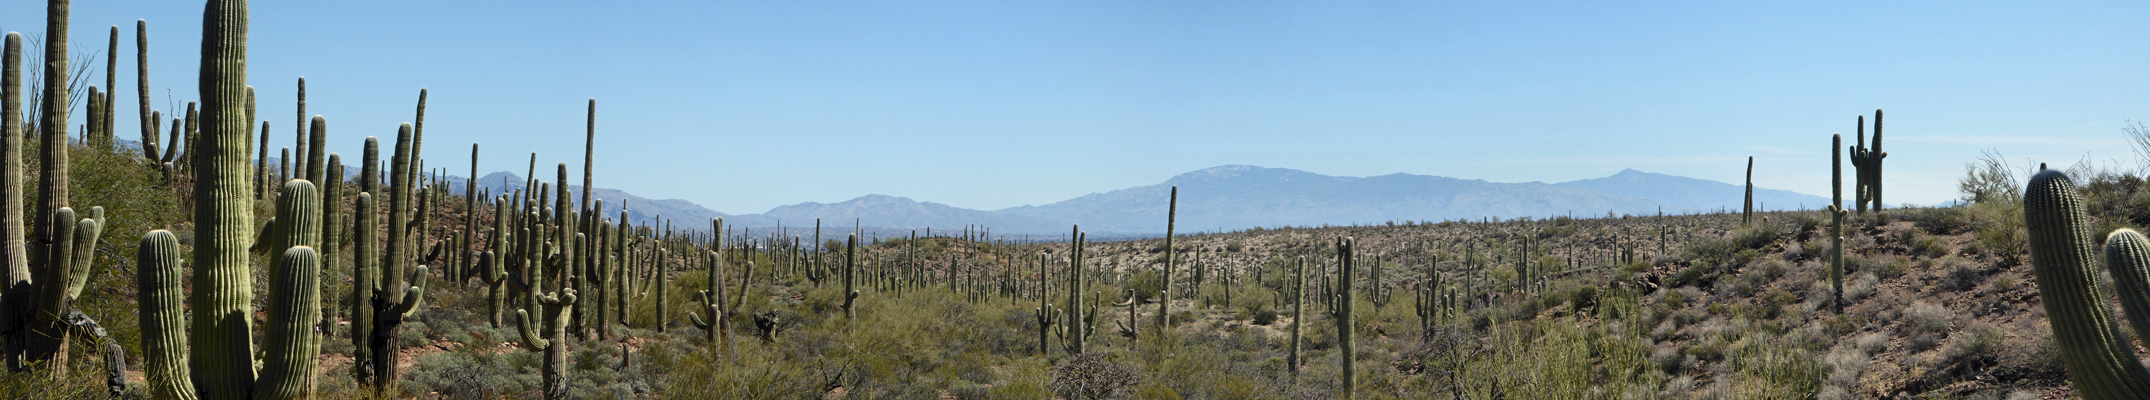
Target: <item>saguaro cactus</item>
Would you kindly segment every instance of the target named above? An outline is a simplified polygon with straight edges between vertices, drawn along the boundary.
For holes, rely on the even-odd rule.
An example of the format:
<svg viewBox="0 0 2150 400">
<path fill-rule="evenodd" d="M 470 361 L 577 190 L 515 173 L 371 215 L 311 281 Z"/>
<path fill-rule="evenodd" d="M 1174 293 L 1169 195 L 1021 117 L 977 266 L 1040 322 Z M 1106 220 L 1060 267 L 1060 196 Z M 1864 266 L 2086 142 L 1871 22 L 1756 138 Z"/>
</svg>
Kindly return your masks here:
<svg viewBox="0 0 2150 400">
<path fill-rule="evenodd" d="M 855 325 L 856 319 L 855 301 L 861 293 L 854 288 L 854 272 L 856 261 L 856 251 L 858 246 L 858 238 L 856 234 L 849 234 L 845 249 L 845 261 L 842 273 L 842 283 L 844 287 L 843 302 L 841 306 L 845 312 L 847 321 Z"/>
<path fill-rule="evenodd" d="M 183 275 L 180 260 L 180 251 L 177 237 L 165 230 L 155 230 L 144 235 L 138 250 L 139 317 L 145 355 L 143 369 L 152 396 L 159 399 L 197 399 L 196 392 L 187 367 L 188 359 L 186 324 L 183 299 L 184 293 L 180 280 Z"/>
<path fill-rule="evenodd" d="M 1746 177 L 1745 182 L 1745 193 L 1743 202 L 1742 225 L 1750 225 L 1752 221 L 1753 205 L 1753 188 L 1752 175 L 1754 163 L 1754 159 L 1751 155 L 1747 161 Z"/>
<path fill-rule="evenodd" d="M 247 259 L 252 242 L 251 189 L 247 174 L 244 67 L 247 12 L 244 0 L 211 1 L 204 14 L 201 92 L 203 97 L 203 142 L 193 144 L 190 157 L 196 175 L 194 295 L 191 300 L 192 324 L 189 355 L 181 356 L 177 347 L 179 308 L 176 303 L 178 267 L 175 244 L 168 232 L 152 232 L 143 239 L 143 332 L 156 344 L 146 356 L 154 388 L 167 397 L 185 398 L 184 386 L 175 381 L 180 360 L 191 366 L 187 371 L 199 397 L 221 399 L 305 397 L 312 384 L 318 339 L 312 336 L 319 306 L 318 255 L 304 245 L 318 235 L 321 198 L 309 181 L 296 180 L 285 183 L 277 231 L 270 239 L 274 245 L 297 245 L 278 253 L 282 268 L 272 271 L 270 324 L 265 330 L 267 351 L 258 380 L 251 331 L 252 271 Z"/>
<path fill-rule="evenodd" d="M 158 138 L 160 133 L 157 124 L 161 122 L 156 113 L 151 112 L 150 93 L 150 85 L 148 79 L 148 36 L 146 30 L 146 20 L 138 20 L 136 40 L 137 44 L 137 69 L 138 109 L 140 113 L 141 136 L 140 140 L 144 157 L 154 161 L 159 155 L 159 149 Z"/>
<path fill-rule="evenodd" d="M 1293 322 L 1290 335 L 1290 345 L 1287 362 L 1287 366 L 1292 376 L 1292 381 L 1295 386 L 1300 367 L 1301 341 L 1301 327 L 1306 322 L 1303 318 L 1304 304 L 1307 298 L 1304 292 L 1306 281 L 1305 271 L 1306 261 L 1304 257 L 1299 257 L 1295 265 L 1292 291 L 1294 307 L 1292 312 Z"/>
<path fill-rule="evenodd" d="M 523 347 L 531 351 L 542 352 L 544 356 L 541 372 L 545 399 L 567 399 L 567 385 L 566 374 L 568 347 L 567 328 L 577 302 L 576 292 L 572 289 L 563 289 L 555 294 L 533 294 L 532 302 L 540 307 L 543 320 L 533 320 L 526 309 L 517 309 L 517 319 Z M 551 263 L 565 263 L 556 256 L 547 261 Z"/>
<path fill-rule="evenodd" d="M 374 311 L 368 354 L 373 358 L 371 366 L 374 370 L 372 382 L 378 391 L 392 388 L 399 375 L 396 357 L 395 333 L 406 318 L 420 311 L 425 285 L 430 281 L 426 266 L 411 267 L 408 274 L 415 277 L 416 284 L 407 284 L 405 264 L 410 261 L 408 232 L 416 223 L 411 211 L 416 180 L 412 165 L 417 153 L 413 147 L 415 142 L 412 124 L 402 124 L 399 129 L 395 153 L 390 164 L 390 179 L 388 237 L 382 254 L 357 253 L 357 257 L 380 257 L 380 285 L 372 300 Z"/>
<path fill-rule="evenodd" d="M 701 304 L 698 308 L 709 315 L 709 319 L 705 320 L 697 313 L 691 311 L 687 314 L 694 326 L 705 330 L 707 339 L 714 345 L 721 343 L 728 338 L 729 314 L 725 302 L 725 292 L 721 275 L 721 267 L 722 257 L 716 251 L 706 251 L 703 256 L 710 267 L 708 271 L 708 290 L 699 291 L 697 295 Z M 721 226 L 720 218 L 716 225 Z"/>
<path fill-rule="evenodd" d="M 379 147 L 377 137 L 367 137 L 364 141 L 358 192 L 354 198 L 353 241 L 353 289 L 350 337 L 354 343 L 354 378 L 361 382 L 370 382 L 374 373 L 371 340 L 373 333 L 377 303 L 376 298 L 381 291 L 377 242 L 379 226 L 379 210 L 373 194 L 379 190 Z"/>
<path fill-rule="evenodd" d="M 193 291 L 190 368 L 197 388 L 205 398 L 234 399 L 250 397 L 254 391 L 253 342 L 251 337 L 252 269 L 248 262 L 248 250 L 253 241 L 252 200 L 246 175 L 248 123 L 244 116 L 246 40 L 248 25 L 247 3 L 243 0 L 213 0 L 205 8 L 200 69 L 201 122 L 205 143 L 191 143 L 187 165 L 195 179 Z M 172 147 L 183 146 L 175 140 Z"/>
<path fill-rule="evenodd" d="M 1843 221 L 1847 213 L 1841 206 L 1842 190 L 1842 154 L 1835 150 L 1841 148 L 1841 134 L 1833 135 L 1831 148 L 1832 158 L 1832 202 L 1824 210 L 1831 218 L 1831 247 L 1830 274 L 1834 295 L 1833 303 L 1838 313 L 1842 313 L 1843 301 L 1843 236 Z"/>
<path fill-rule="evenodd" d="M 1080 294 L 1083 288 L 1082 269 L 1084 261 L 1083 256 L 1085 234 L 1076 225 L 1071 236 L 1074 240 L 1071 249 L 1069 269 L 1067 274 L 1069 295 L 1070 315 L 1067 328 L 1071 339 L 1068 344 L 1071 354 L 1080 354 L 1085 351 L 1086 343 L 1086 326 L 1089 321 L 1082 317 Z"/>
<path fill-rule="evenodd" d="M 24 128 L 22 118 L 22 36 L 18 33 L 10 32 L 5 35 L 4 60 L 0 60 L 0 141 L 0 181 L 0 262 L 5 262 L 6 296 L 29 292 L 32 279 L 25 240 L 23 173 L 22 159 Z M 16 325 L 29 311 L 30 301 L 10 301 L 0 307 L 6 318 L 0 318 L 0 327 L 8 331 L 19 331 L 24 328 Z M 11 361 L 20 359 L 18 348 L 7 348 L 4 352 Z M 17 363 L 13 368 L 22 367 Z"/>
<path fill-rule="evenodd" d="M 1177 185 L 1171 187 L 1168 203 L 1168 221 L 1165 242 L 1165 257 L 1162 275 L 1163 287 L 1159 294 L 1159 310 L 1156 323 L 1161 334 L 1170 332 L 1169 310 L 1172 300 L 1171 292 L 1173 287 L 1174 261 L 1176 257 L 1176 247 L 1174 247 L 1174 231 L 1176 224 L 1176 211 Z M 1194 285 L 1198 288 L 1201 283 L 1197 281 Z"/>
<path fill-rule="evenodd" d="M 1882 110 L 1877 109 L 1874 127 L 1874 135 L 1871 148 L 1867 146 L 1864 133 L 1863 115 L 1860 119 L 1859 133 L 1856 144 L 1850 149 L 1852 163 L 1856 170 L 1857 182 L 1856 188 L 1857 196 L 1855 202 L 1857 211 L 1864 212 L 1870 204 L 1877 212 L 1882 208 L 1881 187 L 1881 164 L 1887 153 L 1881 150 Z"/>
<path fill-rule="evenodd" d="M 2150 399 L 2150 371 L 2146 371 L 2116 326 L 2097 279 L 2090 221 L 2085 211 L 2085 200 L 2077 194 L 2075 183 L 2058 170 L 2046 170 L 2033 175 L 2025 191 L 2024 211 L 2036 284 L 2048 312 L 2060 356 L 2080 394 L 2087 399 Z M 2150 241 L 2135 231 L 2123 229 L 2107 237 L 2105 262 L 2119 288 L 2123 306 L 2129 308 L 2131 326 L 2140 331 L 2150 329 L 2150 319 L 2136 312 L 2146 312 L 2145 269 L 2150 267 Z"/>
<path fill-rule="evenodd" d="M 285 249 L 272 258 L 271 280 L 267 331 L 257 398 L 307 398 L 313 390 L 320 340 L 313 331 L 320 318 L 320 298 L 319 257 L 312 247 L 314 239 L 319 237 L 321 224 L 321 197 L 309 181 L 292 180 L 285 183 L 280 193 L 275 235 L 271 239 L 272 248 Z"/>
<path fill-rule="evenodd" d="M 1341 371 L 1340 399 L 1355 399 L 1355 379 L 1353 316 L 1353 277 L 1356 264 L 1353 253 L 1355 238 L 1340 238 L 1336 243 L 1339 269 L 1335 292 L 1331 297 L 1328 311 L 1337 325 Z"/>
</svg>

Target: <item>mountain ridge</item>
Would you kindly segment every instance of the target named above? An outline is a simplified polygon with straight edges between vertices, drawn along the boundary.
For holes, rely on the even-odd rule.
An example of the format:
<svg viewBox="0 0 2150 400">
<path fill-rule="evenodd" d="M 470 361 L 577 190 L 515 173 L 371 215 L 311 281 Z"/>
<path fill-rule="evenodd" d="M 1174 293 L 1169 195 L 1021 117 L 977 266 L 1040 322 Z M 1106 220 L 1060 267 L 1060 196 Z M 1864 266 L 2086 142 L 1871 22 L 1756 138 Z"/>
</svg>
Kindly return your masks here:
<svg viewBox="0 0 2150 400">
<path fill-rule="evenodd" d="M 978 210 L 890 195 L 869 194 L 836 203 L 807 202 L 778 206 L 758 214 L 728 214 L 681 199 L 646 199 L 621 190 L 598 187 L 593 194 L 613 214 L 624 204 L 635 224 L 650 224 L 661 216 L 679 228 L 702 230 L 711 218 L 726 218 L 727 225 L 746 228 L 807 225 L 817 217 L 829 226 L 859 225 L 883 234 L 923 228 L 958 229 L 967 226 L 986 227 L 999 234 L 1030 234 L 1057 237 L 1076 225 L 1093 234 L 1121 236 L 1162 235 L 1171 187 L 1181 188 L 1178 225 L 1182 232 L 1244 229 L 1258 227 L 1341 225 L 1410 221 L 1473 220 L 1489 217 L 1510 218 L 1529 216 L 1680 213 L 1707 212 L 1720 209 L 1738 209 L 1746 188 L 1741 185 L 1626 169 L 1606 177 L 1555 183 L 1504 182 L 1402 173 L 1363 177 L 1331 176 L 1301 170 L 1243 165 L 1226 165 L 1182 173 L 1155 184 L 1087 194 L 1049 204 Z M 1825 204 L 1825 197 L 1757 187 L 1756 201 L 1773 209 L 1794 208 L 1793 204 Z M 496 195 L 524 187 L 524 180 L 512 172 L 494 172 L 479 179 L 479 186 Z M 462 177 L 449 177 L 453 191 L 461 192 Z"/>
</svg>

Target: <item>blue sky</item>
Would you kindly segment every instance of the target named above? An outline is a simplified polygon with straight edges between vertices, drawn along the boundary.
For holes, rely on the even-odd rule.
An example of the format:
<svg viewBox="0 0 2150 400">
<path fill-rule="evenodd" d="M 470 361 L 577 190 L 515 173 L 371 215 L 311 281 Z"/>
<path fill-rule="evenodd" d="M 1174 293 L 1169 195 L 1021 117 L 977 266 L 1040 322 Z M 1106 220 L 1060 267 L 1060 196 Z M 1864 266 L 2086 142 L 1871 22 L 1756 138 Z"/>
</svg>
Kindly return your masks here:
<svg viewBox="0 0 2150 400">
<path fill-rule="evenodd" d="M 309 109 L 330 119 L 331 150 L 356 158 L 363 136 L 393 137 L 397 124 L 411 119 L 418 88 L 431 88 L 426 147 L 429 166 L 467 172 L 469 144 L 484 143 L 480 171 L 523 170 L 534 151 L 546 178 L 556 163 L 567 162 L 580 180 L 584 102 L 598 98 L 597 183 L 656 198 L 684 198 L 726 213 L 752 213 L 803 201 L 836 202 L 875 192 L 983 210 L 1048 203 L 1090 193 L 1156 183 L 1179 173 L 1225 164 L 1249 164 L 1351 176 L 1409 173 L 1504 181 L 1564 181 L 1605 176 L 1626 168 L 1739 183 L 1747 155 L 1757 157 L 1757 185 L 1827 196 L 1829 134 L 1852 134 L 1855 116 L 1887 109 L 1887 201 L 1933 203 L 1956 197 L 1954 182 L 1981 149 L 1994 148 L 2018 161 L 2135 163 L 2121 130 L 2125 121 L 2150 119 L 2148 3 L 1824 2 L 1251 2 L 1247 1 L 825 2 L 379 2 L 254 2 L 249 64 L 274 143 L 290 144 L 295 79 L 309 78 Z M 194 98 L 201 8 L 197 2 L 82 2 L 74 4 L 73 41 L 84 51 L 102 52 L 110 25 L 121 25 L 120 136 L 134 137 L 133 21 L 150 20 L 153 103 L 167 110 Z M 42 35 L 42 6 L 18 1 L 0 12 L 0 30 Z"/>
</svg>

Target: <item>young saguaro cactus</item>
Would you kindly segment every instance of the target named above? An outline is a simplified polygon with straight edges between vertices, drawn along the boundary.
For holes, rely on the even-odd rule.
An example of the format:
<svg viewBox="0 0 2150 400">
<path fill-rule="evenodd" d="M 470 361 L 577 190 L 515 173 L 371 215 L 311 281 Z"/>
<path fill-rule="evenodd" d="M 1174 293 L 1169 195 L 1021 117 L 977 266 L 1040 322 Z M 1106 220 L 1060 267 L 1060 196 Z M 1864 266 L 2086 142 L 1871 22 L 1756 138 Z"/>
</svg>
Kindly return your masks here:
<svg viewBox="0 0 2150 400">
<path fill-rule="evenodd" d="M 180 281 L 184 274 L 181 266 L 179 244 L 176 236 L 165 230 L 155 230 L 144 235 L 138 250 L 139 318 L 143 341 L 144 358 L 143 369 L 152 397 L 160 399 L 177 399 L 190 400 L 198 398 L 187 366 L 189 358 L 187 345 L 186 318 L 184 311 L 184 290 Z"/>
<path fill-rule="evenodd" d="M 2088 400 L 2150 398 L 2150 371 L 2146 371 L 2117 327 L 2100 288 L 2090 222 L 2085 210 L 2085 201 L 2076 191 L 2076 186 L 2062 171 L 2046 170 L 2033 175 L 2025 191 L 2024 213 L 2035 280 L 2050 318 L 2061 359 L 2080 394 Z M 2150 319 L 2136 312 L 2150 312 L 2150 298 L 2145 298 L 2145 269 L 2150 267 L 2150 241 L 2136 231 L 2124 229 L 2108 235 L 2104 261 L 2118 287 L 2123 306 L 2130 312 L 2130 324 L 2140 332 L 2150 328 Z"/>
</svg>

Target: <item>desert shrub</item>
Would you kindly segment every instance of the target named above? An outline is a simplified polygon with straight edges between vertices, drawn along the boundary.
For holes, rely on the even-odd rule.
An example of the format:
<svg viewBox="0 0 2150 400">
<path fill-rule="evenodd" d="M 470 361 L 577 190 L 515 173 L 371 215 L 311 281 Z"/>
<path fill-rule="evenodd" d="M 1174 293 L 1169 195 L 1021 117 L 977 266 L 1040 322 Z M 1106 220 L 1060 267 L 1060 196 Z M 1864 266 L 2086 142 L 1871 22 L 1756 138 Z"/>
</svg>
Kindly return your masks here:
<svg viewBox="0 0 2150 400">
<path fill-rule="evenodd" d="M 1766 396 L 1777 396 L 1787 398 L 1802 398 L 1812 396 L 1820 390 L 1823 385 L 1824 368 L 1820 361 L 1803 349 L 1775 346 L 1767 333 L 1750 334 L 1733 345 L 1731 351 L 1735 356 L 1729 361 L 1733 370 L 1740 378 L 1736 379 L 1736 391 L 1746 398 Z"/>
<path fill-rule="evenodd" d="M 1953 313 L 1944 307 L 1924 301 L 1916 301 L 1903 313 L 1904 323 L 1915 332 L 1928 333 L 1943 333 L 1953 326 Z"/>
<path fill-rule="evenodd" d="M 1856 387 L 1859 375 L 1863 373 L 1871 360 L 1867 354 L 1859 350 L 1842 347 L 1825 354 L 1822 361 L 1828 370 L 1826 385 L 1833 388 L 1837 388 L 1849 392 Z"/>
<path fill-rule="evenodd" d="M 1155 297 L 1164 285 L 1161 276 L 1154 270 L 1145 269 L 1132 275 L 1126 282 L 1127 288 L 1135 290 L 1135 296 L 1137 300 L 1146 302 Z"/>
<path fill-rule="evenodd" d="M 540 377 L 534 373 L 541 354 L 517 350 L 497 354 L 454 352 L 429 354 L 418 357 L 416 364 L 405 374 L 408 379 L 446 398 L 481 398 L 522 397 L 535 395 L 541 384 Z"/>
<path fill-rule="evenodd" d="M 1921 207 L 1897 209 L 1896 216 L 1911 222 L 1924 233 L 1936 235 L 1949 235 L 1966 231 L 1973 227 L 1976 223 L 1975 216 L 1963 207 Z"/>
<path fill-rule="evenodd" d="M 1885 334 L 1878 332 L 1870 332 L 1855 337 L 1852 342 L 1853 346 L 1868 355 L 1873 355 L 1878 354 L 1886 349 L 1889 344 L 1889 337 Z"/>
<path fill-rule="evenodd" d="M 2001 329 L 1992 325 L 1979 324 L 1951 335 L 1946 344 L 1930 363 L 1934 370 L 1959 372 L 1992 362 L 2004 339 Z"/>
<path fill-rule="evenodd" d="M 1879 284 L 1879 278 L 1873 273 L 1862 272 L 1851 276 L 1846 279 L 1844 290 L 1844 296 L 1846 301 L 1851 302 L 1856 302 L 1864 299 L 1874 294 Z"/>
<path fill-rule="evenodd" d="M 1051 386 L 1057 395 L 1071 399 L 1117 399 L 1128 395 L 1127 389 L 1140 383 L 1140 378 L 1133 370 L 1107 360 L 1103 354 L 1093 352 L 1076 355 L 1055 369 Z"/>
</svg>

